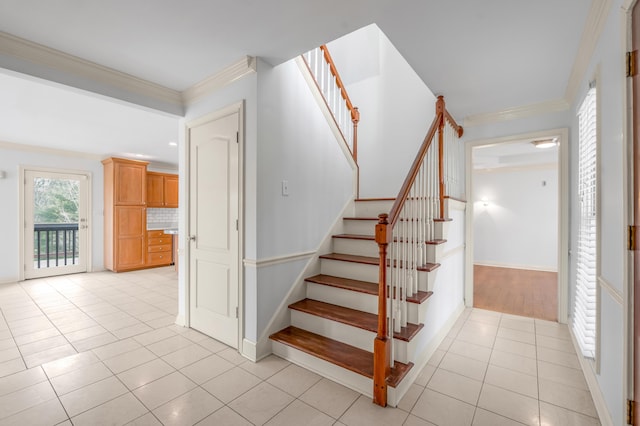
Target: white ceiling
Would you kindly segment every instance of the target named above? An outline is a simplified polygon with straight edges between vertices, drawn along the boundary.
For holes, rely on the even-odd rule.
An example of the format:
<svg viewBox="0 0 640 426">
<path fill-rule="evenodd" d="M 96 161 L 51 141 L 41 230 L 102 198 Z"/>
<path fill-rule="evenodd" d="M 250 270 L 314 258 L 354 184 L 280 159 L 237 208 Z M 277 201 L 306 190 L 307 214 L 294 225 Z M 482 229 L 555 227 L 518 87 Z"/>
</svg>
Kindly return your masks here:
<svg viewBox="0 0 640 426">
<path fill-rule="evenodd" d="M 591 4 L 584 0 L 454 0 L 407 0 L 400 2 L 388 0 L 269 0 L 108 0 L 0 0 L 0 31 L 59 50 L 181 92 L 247 55 L 261 57 L 274 65 L 371 23 L 376 23 L 434 93 L 445 95 L 449 109 L 459 121 L 468 116 L 564 98 Z M 62 133 L 46 139 L 37 134 L 15 139 L 20 130 L 4 131 L 4 123 L 0 128 L 0 140 L 15 142 L 27 139 L 34 143 L 58 144 L 65 140 L 69 149 L 78 148 L 79 140 Z M 73 121 L 65 123 L 61 112 L 52 116 L 63 130 L 86 119 L 90 125 L 95 114 L 80 101 L 68 98 L 65 109 Z M 154 149 L 173 138 L 170 133 L 156 136 L 155 121 L 172 120 L 161 114 L 159 118 L 149 118 L 149 138 L 155 137 Z M 123 123 L 111 123 L 110 132 L 120 136 L 129 132 L 132 125 L 127 120 Z M 128 141 L 131 151 L 148 150 L 150 145 L 138 144 L 139 134 L 132 134 Z M 5 78 L 0 86 L 1 99 L 10 92 Z M 0 113 L 3 117 L 12 103 L 2 99 Z M 29 114 L 29 101 L 22 98 L 22 113 Z M 75 116 L 81 105 L 87 115 Z M 33 106 L 38 114 L 45 114 L 34 101 Z M 83 143 L 92 136 L 93 132 L 84 135 Z M 162 161 L 173 161 L 159 154 Z M 125 112 L 133 109 L 122 105 Z M 61 129 L 51 129 L 50 135 Z"/>
</svg>

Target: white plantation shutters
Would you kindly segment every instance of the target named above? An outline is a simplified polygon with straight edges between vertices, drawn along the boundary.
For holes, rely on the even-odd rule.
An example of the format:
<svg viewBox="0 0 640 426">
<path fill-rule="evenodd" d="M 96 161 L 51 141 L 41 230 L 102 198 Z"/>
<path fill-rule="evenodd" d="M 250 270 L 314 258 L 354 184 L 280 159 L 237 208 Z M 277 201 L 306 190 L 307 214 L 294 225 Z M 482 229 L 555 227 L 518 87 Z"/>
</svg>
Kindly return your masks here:
<svg viewBox="0 0 640 426">
<path fill-rule="evenodd" d="M 590 358 L 595 358 L 596 342 L 596 322 L 597 304 L 596 300 L 597 224 L 597 139 L 596 100 L 596 90 L 593 86 L 589 91 L 578 112 L 579 128 L 578 191 L 580 213 L 578 234 L 577 251 L 576 291 L 573 321 L 573 330 L 583 355 Z"/>
</svg>

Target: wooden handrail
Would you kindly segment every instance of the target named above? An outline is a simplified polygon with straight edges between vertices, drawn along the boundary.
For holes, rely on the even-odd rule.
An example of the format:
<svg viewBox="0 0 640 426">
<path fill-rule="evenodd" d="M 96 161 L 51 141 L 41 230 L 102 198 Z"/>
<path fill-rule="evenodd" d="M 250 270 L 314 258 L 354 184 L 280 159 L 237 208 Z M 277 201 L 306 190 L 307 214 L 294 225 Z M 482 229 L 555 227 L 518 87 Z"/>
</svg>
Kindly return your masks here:
<svg viewBox="0 0 640 426">
<path fill-rule="evenodd" d="M 337 84 L 341 91 L 342 98 L 345 100 L 346 104 L 350 111 L 352 120 L 359 121 L 359 113 L 353 105 L 351 101 L 333 60 L 326 45 L 321 45 L 320 48 L 322 50 L 325 60 L 329 65 L 331 73 L 333 74 L 336 79 Z"/>
<path fill-rule="evenodd" d="M 350 112 L 351 119 L 354 126 L 352 155 L 357 165 L 357 127 L 360 120 L 360 113 L 357 107 L 354 107 L 346 90 L 346 88 L 340 76 L 334 61 L 326 45 L 321 45 L 320 48 L 333 76 L 336 78 L 336 83 L 340 90 L 341 96 L 345 101 L 346 105 Z"/>
<path fill-rule="evenodd" d="M 421 164 L 429 148 L 436 131 L 438 130 L 438 125 L 441 120 L 441 116 L 437 115 L 432 124 L 421 146 L 409 172 L 400 190 L 390 211 L 388 222 L 392 230 L 399 218 L 403 206 L 409 194 L 411 187 L 414 182 Z M 390 232 L 388 236 L 392 236 Z"/>
<path fill-rule="evenodd" d="M 359 198 L 359 176 L 358 153 L 358 126 L 360 119 L 360 113 L 357 107 L 354 107 L 327 46 L 323 45 L 313 51 L 319 50 L 317 58 L 321 56 L 328 67 L 330 72 L 334 79 L 335 87 L 339 90 L 340 96 L 344 102 L 345 109 L 340 112 L 344 111 L 345 115 L 342 117 L 338 117 L 338 113 L 332 108 L 332 104 L 327 98 L 322 87 L 322 83 L 318 81 L 318 77 L 311 68 L 310 63 L 305 59 L 308 71 L 314 76 L 316 86 L 320 92 L 328 109 L 331 113 L 334 121 L 354 161 L 356 169 L 356 198 Z M 347 119 L 347 110 L 353 128 L 348 130 L 342 127 L 347 123 L 341 119 Z M 302 55 L 303 60 L 306 55 Z"/>
</svg>

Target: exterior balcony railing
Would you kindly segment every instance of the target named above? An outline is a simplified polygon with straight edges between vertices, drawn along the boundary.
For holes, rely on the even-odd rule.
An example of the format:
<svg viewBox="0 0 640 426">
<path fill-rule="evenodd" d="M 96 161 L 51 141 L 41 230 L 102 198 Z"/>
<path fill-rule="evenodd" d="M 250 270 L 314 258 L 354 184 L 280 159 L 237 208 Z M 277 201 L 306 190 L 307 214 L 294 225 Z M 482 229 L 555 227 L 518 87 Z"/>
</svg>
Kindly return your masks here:
<svg viewBox="0 0 640 426">
<path fill-rule="evenodd" d="M 65 223 L 61 224 L 34 224 L 34 266 L 36 269 L 60 266 L 73 265 L 77 263 L 79 253 L 78 240 L 78 223 Z"/>
</svg>

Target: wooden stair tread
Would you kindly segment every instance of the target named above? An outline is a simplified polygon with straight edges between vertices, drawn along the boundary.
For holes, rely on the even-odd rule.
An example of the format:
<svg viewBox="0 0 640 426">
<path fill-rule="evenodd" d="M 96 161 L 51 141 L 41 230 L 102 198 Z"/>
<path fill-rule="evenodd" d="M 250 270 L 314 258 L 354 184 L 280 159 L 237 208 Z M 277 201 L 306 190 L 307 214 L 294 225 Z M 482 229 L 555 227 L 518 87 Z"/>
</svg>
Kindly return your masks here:
<svg viewBox="0 0 640 426">
<path fill-rule="evenodd" d="M 366 240 L 375 242 L 375 235 L 351 234 L 336 234 L 331 237 L 333 238 L 342 239 Z M 445 239 L 435 239 L 433 240 L 425 241 L 425 244 L 438 245 L 446 243 L 448 241 Z M 395 241 L 398 241 L 397 237 Z"/>
<path fill-rule="evenodd" d="M 424 303 L 427 299 L 433 295 L 433 291 L 418 291 L 412 296 L 406 297 L 406 301 L 412 303 L 420 304 Z"/>
<path fill-rule="evenodd" d="M 291 326 L 271 335 L 270 339 L 289 346 L 339 366 L 355 373 L 362 375 L 371 379 L 373 378 L 373 354 L 369 352 L 332 339 L 324 337 L 296 327 Z M 387 380 L 388 385 L 395 388 L 402 380 L 413 366 L 413 363 L 404 364 L 396 361 Z"/>
<path fill-rule="evenodd" d="M 331 237 L 334 238 L 345 239 L 349 239 L 366 240 L 375 241 L 375 236 L 371 235 L 353 234 L 336 234 Z"/>
<path fill-rule="evenodd" d="M 374 295 L 378 295 L 378 284 L 376 283 L 350 279 L 328 275 L 320 274 L 315 276 L 306 278 L 305 280 L 314 283 L 343 289 L 367 294 Z M 419 291 L 412 296 L 406 298 L 407 302 L 418 304 L 424 303 L 434 292 L 429 291 Z"/>
<path fill-rule="evenodd" d="M 323 259 L 334 260 L 373 265 L 379 265 L 379 258 L 375 257 L 371 257 L 354 255 L 339 253 L 329 253 L 331 254 L 322 255 L 318 258 Z"/>
<path fill-rule="evenodd" d="M 304 279 L 307 281 L 329 286 L 358 292 L 368 294 L 377 295 L 378 291 L 378 284 L 376 283 L 369 282 L 321 274 Z"/>
<path fill-rule="evenodd" d="M 378 317 L 377 315 L 311 299 L 304 299 L 290 305 L 289 308 L 295 310 L 352 326 L 375 333 L 378 325 Z M 394 338 L 406 341 L 411 341 L 423 327 L 423 324 L 414 324 L 408 323 L 406 327 L 402 327 L 400 332 L 394 332 Z"/>
<path fill-rule="evenodd" d="M 328 254 L 319 256 L 320 259 L 324 259 L 331 260 L 351 262 L 372 265 L 379 265 L 379 257 L 372 257 L 353 255 L 341 253 L 332 253 Z M 419 271 L 424 271 L 429 272 L 434 270 L 441 266 L 439 263 L 427 263 L 416 268 Z"/>
</svg>

